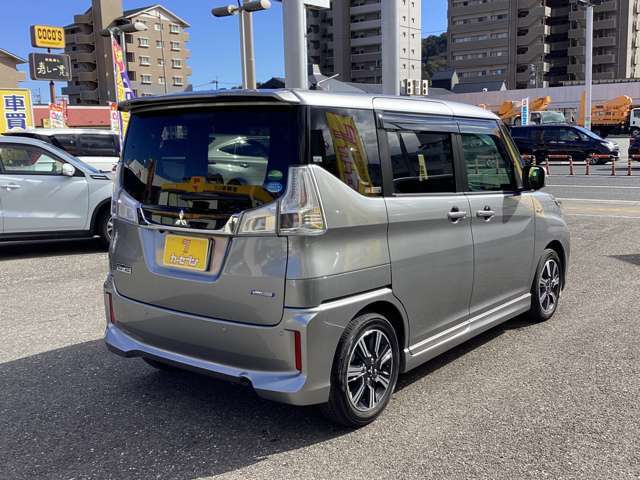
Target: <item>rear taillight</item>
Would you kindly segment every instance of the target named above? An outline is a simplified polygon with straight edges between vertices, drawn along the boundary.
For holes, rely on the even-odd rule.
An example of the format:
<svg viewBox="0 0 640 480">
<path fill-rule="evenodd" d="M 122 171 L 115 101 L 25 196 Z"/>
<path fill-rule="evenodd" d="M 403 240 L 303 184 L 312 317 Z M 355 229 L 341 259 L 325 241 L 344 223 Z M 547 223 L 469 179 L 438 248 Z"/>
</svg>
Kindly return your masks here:
<svg viewBox="0 0 640 480">
<path fill-rule="evenodd" d="M 109 319 L 110 323 L 115 324 L 117 324 L 113 306 L 112 294 L 108 292 L 105 294 L 106 296 L 109 312 Z"/>
<path fill-rule="evenodd" d="M 326 225 L 320 202 L 319 195 L 311 169 L 304 167 L 289 167 L 287 191 L 279 201 L 256 209 L 245 212 L 242 216 L 238 230 L 238 234 L 243 235 L 270 234 L 278 233 L 282 235 L 315 235 L 325 233 Z"/>
<path fill-rule="evenodd" d="M 326 229 L 326 224 L 321 206 L 318 190 L 310 167 L 290 167 L 289 172 L 287 191 L 280 201 L 279 224 L 279 233 L 286 235 L 315 235 L 324 233 Z"/>
<path fill-rule="evenodd" d="M 139 203 L 131 197 L 121 188 L 115 188 L 111 204 L 111 213 L 113 217 L 125 220 L 134 223 L 138 223 L 138 217 L 137 212 L 139 205 Z"/>
</svg>

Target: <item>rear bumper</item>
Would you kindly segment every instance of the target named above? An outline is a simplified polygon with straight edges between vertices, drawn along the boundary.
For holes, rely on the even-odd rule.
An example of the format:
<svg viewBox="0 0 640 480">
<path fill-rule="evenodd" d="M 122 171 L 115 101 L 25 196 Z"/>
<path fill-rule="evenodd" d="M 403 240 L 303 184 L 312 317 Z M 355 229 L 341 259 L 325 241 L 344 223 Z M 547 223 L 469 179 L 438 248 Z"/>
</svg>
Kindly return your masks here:
<svg viewBox="0 0 640 480">
<path fill-rule="evenodd" d="M 311 309 L 285 309 L 282 321 L 276 326 L 262 326 L 205 318 L 156 307 L 120 296 L 109 277 L 105 283 L 105 292 L 111 295 L 115 324 L 110 321 L 110 308 L 105 294 L 105 308 L 107 319 L 105 342 L 112 352 L 125 357 L 145 357 L 155 359 L 187 369 L 233 381 L 248 384 L 263 398 L 295 405 L 312 405 L 326 402 L 329 396 L 331 369 L 335 352 L 346 325 L 367 304 L 392 295 L 390 289 L 382 289 L 329 303 Z M 299 372 L 295 367 L 295 337 L 293 332 L 300 332 L 302 368 Z"/>
</svg>

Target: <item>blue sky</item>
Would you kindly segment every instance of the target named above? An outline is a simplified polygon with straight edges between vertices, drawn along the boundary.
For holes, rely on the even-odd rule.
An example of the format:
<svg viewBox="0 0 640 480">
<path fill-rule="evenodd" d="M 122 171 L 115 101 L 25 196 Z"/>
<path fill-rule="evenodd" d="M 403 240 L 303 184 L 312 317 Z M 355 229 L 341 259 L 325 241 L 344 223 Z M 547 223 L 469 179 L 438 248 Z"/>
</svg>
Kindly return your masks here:
<svg viewBox="0 0 640 480">
<path fill-rule="evenodd" d="M 211 8 L 228 4 L 230 0 L 161 0 L 159 2 L 190 23 L 190 42 L 187 47 L 191 50 L 190 64 L 194 73 L 189 81 L 196 87 L 218 77 L 222 87 L 238 85 L 240 81 L 238 22 L 235 18 L 214 18 L 210 13 Z M 29 52 L 41 50 L 31 48 L 29 38 L 29 25 L 34 24 L 65 25 L 72 22 L 73 15 L 81 12 L 90 6 L 90 0 L 4 0 L 3 5 L 3 27 L 0 34 L 0 47 L 26 59 Z M 257 80 L 263 81 L 275 76 L 282 76 L 284 72 L 281 5 L 274 2 L 272 10 L 254 15 Z M 447 0 L 422 0 L 423 10 L 423 36 L 446 30 L 446 16 Z M 27 81 L 21 85 L 34 89 L 40 89 L 44 101 L 48 101 L 48 82 Z M 153 5 L 153 0 L 123 0 L 124 9 Z M 28 72 L 28 65 L 23 65 L 19 68 Z"/>
</svg>

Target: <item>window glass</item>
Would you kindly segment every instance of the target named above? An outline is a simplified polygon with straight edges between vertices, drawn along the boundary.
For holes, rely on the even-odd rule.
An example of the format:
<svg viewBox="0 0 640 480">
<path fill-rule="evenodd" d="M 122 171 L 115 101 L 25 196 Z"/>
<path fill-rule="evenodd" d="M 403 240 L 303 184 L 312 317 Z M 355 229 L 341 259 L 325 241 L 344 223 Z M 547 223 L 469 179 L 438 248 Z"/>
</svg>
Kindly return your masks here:
<svg viewBox="0 0 640 480">
<path fill-rule="evenodd" d="M 285 192 L 289 166 L 299 164 L 301 131 L 299 110 L 287 107 L 239 107 L 141 113 L 132 115 L 123 154 L 123 186 L 130 195 L 144 204 L 143 210 L 146 218 L 156 223 L 174 225 L 181 211 L 189 217 L 191 228 L 218 229 L 223 227 L 230 216 L 272 202 Z"/>
<path fill-rule="evenodd" d="M 0 146 L 0 163 L 5 174 L 29 174 L 52 175 L 61 175 L 63 162 L 54 158 L 38 148 L 28 147 Z"/>
<path fill-rule="evenodd" d="M 374 115 L 373 111 L 369 110 L 345 109 L 321 109 L 313 108 L 311 112 L 311 162 L 320 165 L 355 190 L 366 196 L 380 196 L 382 192 L 382 179 Z"/>
<path fill-rule="evenodd" d="M 514 164 L 507 153 L 505 146 L 498 136 L 486 134 L 476 134 L 466 133 L 461 135 L 468 180 L 468 190 L 472 192 L 479 191 L 497 191 L 512 190 L 516 188 L 517 184 L 515 180 Z"/>
<path fill-rule="evenodd" d="M 394 193 L 405 194 L 428 193 L 444 193 L 456 191 L 451 141 L 451 135 L 447 133 L 425 132 L 402 131 L 400 132 L 388 132 L 389 150 L 392 165 Z"/>
<path fill-rule="evenodd" d="M 56 146 L 66 151 L 72 155 L 80 157 L 98 157 L 102 156 L 111 157 L 115 157 L 119 156 L 119 141 L 116 135 L 108 134 L 57 134 L 51 136 L 51 143 Z"/>
<path fill-rule="evenodd" d="M 567 128 L 555 128 L 546 128 L 544 136 L 545 141 L 559 141 L 563 142 L 570 141 L 576 141 L 580 140 L 579 134 L 571 129 Z"/>
</svg>

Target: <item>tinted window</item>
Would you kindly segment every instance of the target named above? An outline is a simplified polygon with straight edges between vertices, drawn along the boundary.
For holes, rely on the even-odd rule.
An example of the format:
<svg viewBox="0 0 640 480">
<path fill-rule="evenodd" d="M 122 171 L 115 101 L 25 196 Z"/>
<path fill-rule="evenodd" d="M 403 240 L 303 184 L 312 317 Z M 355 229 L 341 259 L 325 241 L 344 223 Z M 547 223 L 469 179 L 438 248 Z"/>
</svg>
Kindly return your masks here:
<svg viewBox="0 0 640 480">
<path fill-rule="evenodd" d="M 494 135 L 465 133 L 461 135 L 468 180 L 468 190 L 473 192 L 480 191 L 496 191 L 511 190 L 516 187 L 514 165 L 507 153 L 506 147 L 500 138 Z"/>
<path fill-rule="evenodd" d="M 579 141 L 580 137 L 577 132 L 569 128 L 564 128 L 553 127 L 545 129 L 544 134 L 544 141 L 557 141 L 561 142 L 574 141 Z"/>
<path fill-rule="evenodd" d="M 23 174 L 46 175 L 61 175 L 63 162 L 53 157 L 44 151 L 35 147 L 9 146 L 0 146 L 0 165 L 4 174 Z"/>
<path fill-rule="evenodd" d="M 359 193 L 368 196 L 378 196 L 382 194 L 382 181 L 374 114 L 372 110 L 340 109 L 320 109 L 314 108 L 311 112 L 311 125 L 310 129 L 311 147 L 311 161 L 323 167 Z"/>
<path fill-rule="evenodd" d="M 405 194 L 412 194 L 447 193 L 456 191 L 451 140 L 451 135 L 447 133 L 411 132 L 402 131 L 400 132 L 388 132 L 389 150 L 392 166 L 394 193 Z"/>
<path fill-rule="evenodd" d="M 50 143 L 62 149 L 75 156 L 88 157 L 119 157 L 119 141 L 117 135 L 107 134 L 57 134 L 50 136 Z"/>
<path fill-rule="evenodd" d="M 144 113 L 132 115 L 123 154 L 123 184 L 128 193 L 144 204 L 145 217 L 157 223 L 173 224 L 181 211 L 188 216 L 192 228 L 218 229 L 223 227 L 231 215 L 268 203 L 279 197 L 285 190 L 289 165 L 300 163 L 299 109 L 282 107 L 238 107 L 206 110 Z"/>
</svg>

